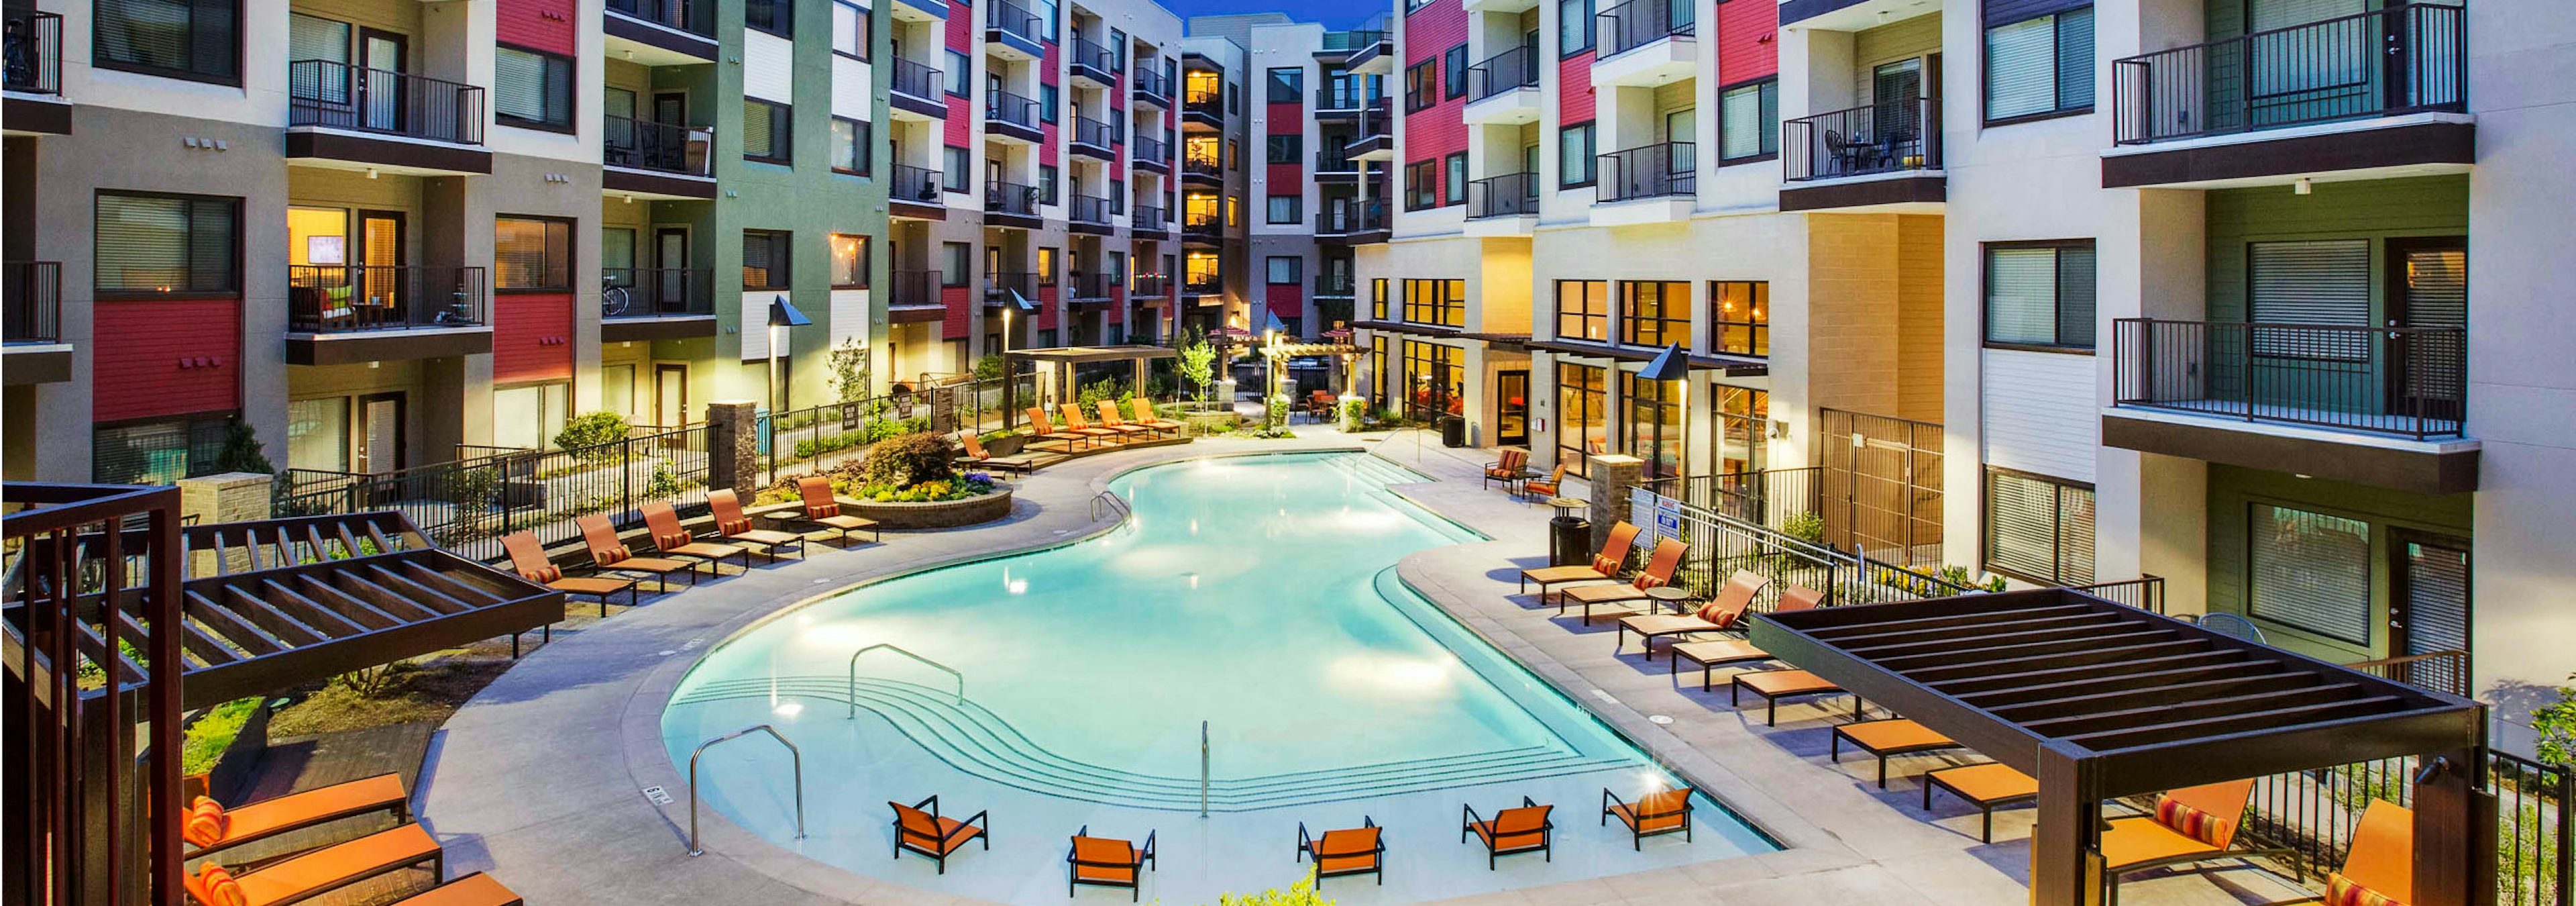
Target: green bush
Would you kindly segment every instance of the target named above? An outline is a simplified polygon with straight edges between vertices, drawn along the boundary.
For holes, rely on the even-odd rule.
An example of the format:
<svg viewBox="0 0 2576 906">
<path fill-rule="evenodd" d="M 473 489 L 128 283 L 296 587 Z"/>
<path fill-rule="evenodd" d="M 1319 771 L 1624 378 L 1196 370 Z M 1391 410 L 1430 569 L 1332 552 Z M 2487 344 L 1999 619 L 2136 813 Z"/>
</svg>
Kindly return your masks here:
<svg viewBox="0 0 2576 906">
<path fill-rule="evenodd" d="M 951 463 L 955 452 L 945 435 L 923 431 L 899 435 L 879 442 L 867 459 L 864 484 L 900 490 L 935 481 L 948 481 L 956 475 Z"/>
<path fill-rule="evenodd" d="M 2535 709 L 2532 716 L 2532 725 L 2539 734 L 2536 753 L 2542 761 L 2576 769 L 2576 686 L 2557 688 L 2558 699 L 2554 702 Z M 2570 675 L 2569 679 L 2576 682 L 2576 675 Z"/>
<path fill-rule="evenodd" d="M 625 416 L 613 412 L 598 411 L 575 417 L 553 438 L 554 445 L 560 449 L 572 452 L 585 460 L 603 454 L 597 448 L 626 439 L 631 427 Z"/>
<path fill-rule="evenodd" d="M 1824 542 L 1825 532 L 1825 524 L 1821 516 L 1815 513 L 1806 511 L 1799 511 L 1785 515 L 1780 528 L 1783 533 L 1807 543 L 1822 546 Z"/>
<path fill-rule="evenodd" d="M 262 698 L 255 697 L 234 700 L 215 706 L 183 732 L 182 774 L 201 774 L 211 770 L 238 736 L 251 716 L 262 702 Z"/>
<path fill-rule="evenodd" d="M 1301 880 L 1285 890 L 1274 888 L 1251 894 L 1220 894 L 1217 906 L 1334 906 L 1334 901 L 1324 898 L 1314 888 L 1311 881 Z"/>
</svg>

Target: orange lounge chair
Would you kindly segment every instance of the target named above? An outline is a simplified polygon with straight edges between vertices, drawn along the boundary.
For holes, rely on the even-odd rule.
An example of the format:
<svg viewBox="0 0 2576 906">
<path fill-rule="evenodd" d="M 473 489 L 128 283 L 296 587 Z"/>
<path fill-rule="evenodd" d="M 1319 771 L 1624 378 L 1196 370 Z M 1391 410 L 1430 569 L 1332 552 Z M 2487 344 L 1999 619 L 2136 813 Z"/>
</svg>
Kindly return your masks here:
<svg viewBox="0 0 2576 906">
<path fill-rule="evenodd" d="M 1078 405 L 1073 403 L 1063 403 L 1059 405 L 1067 426 L 1067 430 L 1084 436 L 1095 442 L 1103 440 L 1114 440 L 1124 436 L 1125 432 L 1091 425 Z"/>
<path fill-rule="evenodd" d="M 1738 673 L 1731 678 L 1730 707 L 1740 707 L 1740 693 L 1749 689 L 1766 701 L 1766 725 L 1776 726 L 1777 701 L 1782 698 L 1847 694 L 1841 687 L 1808 671 L 1792 669 Z M 1854 695 L 1853 719 L 1858 720 L 1862 715 L 1863 701 Z"/>
<path fill-rule="evenodd" d="M 741 507 L 738 496 L 731 488 L 709 490 L 708 501 L 718 535 L 728 541 L 760 546 L 767 562 L 776 563 L 778 549 L 791 544 L 797 546 L 799 559 L 803 557 L 804 536 L 796 533 L 755 528 Z"/>
<path fill-rule="evenodd" d="M 657 581 L 657 591 L 667 591 L 667 575 L 672 572 L 687 572 L 694 586 L 697 573 L 695 565 L 686 561 L 657 557 L 638 557 L 633 555 L 604 514 L 577 517 L 576 523 L 582 532 L 595 570 L 635 571 L 654 575 Z"/>
<path fill-rule="evenodd" d="M 1023 454 L 1008 456 L 995 456 L 987 452 L 978 436 L 970 432 L 961 433 L 960 438 L 966 459 L 975 466 L 1024 474 L 1031 472 L 1036 466 L 1034 458 Z"/>
<path fill-rule="evenodd" d="M 1077 432 L 1056 430 L 1042 405 L 1025 408 L 1024 413 L 1031 425 L 1028 433 L 1031 443 L 1050 441 L 1062 442 L 1067 455 L 1074 452 L 1076 442 L 1088 446 L 1092 437 Z"/>
<path fill-rule="evenodd" d="M 971 840 L 979 840 L 988 852 L 990 839 L 988 813 L 980 811 L 962 821 L 940 816 L 938 796 L 934 795 L 911 806 L 888 801 L 896 816 L 893 823 L 897 836 L 894 858 L 899 860 L 903 851 L 909 850 L 932 858 L 938 863 L 938 874 L 944 874 L 945 860 Z"/>
<path fill-rule="evenodd" d="M 390 830 L 295 855 L 237 875 L 211 861 L 201 863 L 196 873 L 183 876 L 183 887 L 202 906 L 280 906 L 298 902 L 391 872 L 428 863 L 434 879 L 444 875 L 443 850 L 418 823 L 407 823 Z"/>
<path fill-rule="evenodd" d="M 1992 843 L 1992 815 L 1996 807 L 2026 801 L 2035 802 L 2038 791 L 2037 780 L 2000 763 L 1985 763 L 1933 770 L 1924 775 L 1924 810 L 1930 811 L 1933 789 L 1937 787 L 1979 808 L 1982 814 L 1981 842 Z"/>
<path fill-rule="evenodd" d="M 1156 433 L 1154 428 L 1145 425 L 1128 423 L 1122 418 L 1114 401 L 1104 400 L 1097 401 L 1096 407 L 1102 427 L 1120 432 L 1122 436 L 1152 435 Z"/>
<path fill-rule="evenodd" d="M 408 796 L 397 773 L 387 773 L 254 802 L 227 809 L 208 797 L 198 797 L 184 821 L 182 838 L 191 846 L 188 858 L 201 858 L 229 848 L 289 832 L 378 811 L 388 811 L 400 822 L 409 822 Z"/>
<path fill-rule="evenodd" d="M 1076 895 L 1076 885 L 1086 884 L 1130 888 L 1132 903 L 1140 896 L 1142 874 L 1155 860 L 1156 842 L 1154 833 L 1150 831 L 1141 849 L 1128 840 L 1090 837 L 1087 824 L 1073 835 L 1066 859 L 1069 865 L 1068 896 Z"/>
<path fill-rule="evenodd" d="M 1523 479 L 1529 453 L 1525 450 L 1515 449 L 1505 449 L 1500 452 L 1498 460 L 1484 465 L 1483 472 L 1484 487 L 1489 488 L 1494 481 L 1504 481 L 1509 488 L 1511 483 Z"/>
<path fill-rule="evenodd" d="M 711 573 L 720 575 L 720 560 L 730 557 L 739 557 L 744 570 L 748 570 L 749 550 L 743 546 L 695 541 L 693 533 L 682 527 L 674 509 L 666 502 L 657 501 L 643 505 L 640 509 L 658 552 L 666 556 L 697 558 L 707 563 Z"/>
<path fill-rule="evenodd" d="M 1131 409 L 1134 415 L 1134 423 L 1143 425 L 1156 430 L 1175 434 L 1184 427 L 1183 423 L 1160 418 L 1155 415 L 1150 401 L 1143 396 L 1131 398 Z"/>
<path fill-rule="evenodd" d="M 872 542 L 882 541 L 877 522 L 868 519 L 841 514 L 839 501 L 832 491 L 829 479 L 821 475 L 799 479 L 798 486 L 807 521 L 839 531 L 842 543 L 846 547 L 851 532 L 862 530 L 870 531 Z"/>
<path fill-rule="evenodd" d="M 1614 524 L 1601 549 L 1587 566 L 1554 566 L 1523 570 L 1520 575 L 1520 590 L 1525 593 L 1532 582 L 1538 583 L 1543 604 L 1549 585 L 1583 581 L 1616 581 L 1625 570 L 1625 565 L 1633 550 L 1635 540 L 1641 531 L 1639 527 L 1623 520 Z"/>
<path fill-rule="evenodd" d="M 1877 787 L 1886 789 L 1888 761 L 1890 757 L 1959 748 L 1961 744 L 1912 720 L 1902 718 L 1849 723 L 1835 727 L 1829 744 L 1830 760 L 1839 763 L 1839 747 L 1847 741 L 1860 750 L 1875 756 L 1877 763 Z"/>
<path fill-rule="evenodd" d="M 1620 801 L 1610 789 L 1603 789 L 1602 825 L 1615 816 L 1632 832 L 1632 849 L 1641 851 L 1643 837 L 1679 831 L 1685 834 L 1686 842 L 1692 839 L 1691 804 L 1692 787 L 1685 786 L 1640 796 L 1634 803 Z"/>
<path fill-rule="evenodd" d="M 1703 670 L 1703 692 L 1711 691 L 1714 666 L 1770 660 L 1771 655 L 1747 639 L 1719 639 L 1715 640 L 1677 643 L 1668 646 L 1668 662 L 1672 672 L 1677 674 L 1679 661 L 1686 659 L 1692 661 Z M 1823 592 L 1790 583 L 1782 592 L 1773 612 L 1789 612 L 1814 608 L 1822 602 Z"/>
<path fill-rule="evenodd" d="M 1355 829 L 1326 830 L 1320 837 L 1312 837 L 1302 821 L 1298 827 L 1298 860 L 1311 857 L 1314 865 L 1312 883 L 1319 888 L 1323 878 L 1364 873 L 1375 874 L 1377 884 L 1383 886 L 1383 857 L 1385 850 L 1381 829 L 1374 823 L 1373 818 L 1364 815 L 1363 826 Z"/>
<path fill-rule="evenodd" d="M 1531 479 L 1523 482 L 1522 493 L 1525 499 L 1538 496 L 1553 497 L 1560 496 L 1563 478 L 1570 468 L 1568 464 L 1561 462 L 1553 468 L 1549 477 L 1545 479 Z"/>
<path fill-rule="evenodd" d="M 1463 806 L 1462 843 L 1471 835 L 1487 846 L 1489 857 L 1489 871 L 1494 870 L 1499 855 L 1540 851 L 1546 861 L 1552 862 L 1552 806 L 1539 804 L 1525 795 L 1521 806 L 1500 810 L 1492 820 L 1483 820 L 1473 809 L 1471 804 Z"/>
<path fill-rule="evenodd" d="M 1627 584 L 1579 586 L 1558 592 L 1559 614 L 1563 613 L 1569 602 L 1583 605 L 1583 623 L 1588 626 L 1596 605 L 1623 605 L 1633 602 L 1650 601 L 1645 589 L 1669 585 L 1687 549 L 1687 545 L 1676 538 L 1659 539 L 1644 571 Z M 1616 615 L 1623 616 L 1637 612 L 1637 607 L 1621 607 Z"/>
<path fill-rule="evenodd" d="M 2159 797 L 2153 814 L 2110 820 L 2098 843 L 2109 906 L 2116 906 L 2121 876 L 2157 868 L 2220 860 L 2235 860 L 2257 855 L 2288 857 L 2295 871 L 2305 879 L 2293 849 L 2232 849 L 2255 782 L 2251 778 L 2168 791 Z"/>
<path fill-rule="evenodd" d="M 525 906 L 522 898 L 485 873 L 475 872 L 398 901 L 390 906 Z"/>
<path fill-rule="evenodd" d="M 2404 902 L 2414 902 L 2413 875 L 2413 813 L 2410 809 L 2382 799 L 2372 799 L 2355 828 L 2341 870 L 2327 874 L 2326 896 L 2317 902 L 2328 904 L 2373 902 L 2370 893 Z"/>
<path fill-rule="evenodd" d="M 1619 622 L 1614 656 L 1624 649 L 1624 636 L 1633 631 L 1641 636 L 1647 661 L 1651 662 L 1652 644 L 1655 638 L 1701 632 L 1722 631 L 1735 628 L 1755 596 L 1768 586 L 1769 578 L 1747 570 L 1737 570 L 1711 601 L 1692 614 L 1641 614 L 1622 618 Z"/>
<path fill-rule="evenodd" d="M 596 577 L 565 577 L 560 567 L 551 562 L 533 532 L 522 531 L 505 536 L 502 540 L 515 572 L 524 578 L 570 595 L 577 594 L 593 596 L 599 604 L 600 616 L 605 617 L 608 598 L 621 591 L 630 594 L 630 608 L 638 603 L 638 580 Z"/>
</svg>

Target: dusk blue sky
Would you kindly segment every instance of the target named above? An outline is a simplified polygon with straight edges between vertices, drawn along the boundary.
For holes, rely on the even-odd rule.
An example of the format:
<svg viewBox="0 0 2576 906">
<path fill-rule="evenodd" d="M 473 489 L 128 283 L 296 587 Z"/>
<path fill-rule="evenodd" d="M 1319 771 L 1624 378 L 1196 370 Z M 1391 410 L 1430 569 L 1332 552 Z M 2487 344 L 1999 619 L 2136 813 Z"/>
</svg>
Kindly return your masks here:
<svg viewBox="0 0 2576 906">
<path fill-rule="evenodd" d="M 1389 10 L 1392 4 L 1385 0 L 1160 0 L 1164 5 L 1183 17 L 1280 11 L 1299 21 L 1318 21 L 1333 29 L 1352 28 L 1372 16 Z"/>
</svg>

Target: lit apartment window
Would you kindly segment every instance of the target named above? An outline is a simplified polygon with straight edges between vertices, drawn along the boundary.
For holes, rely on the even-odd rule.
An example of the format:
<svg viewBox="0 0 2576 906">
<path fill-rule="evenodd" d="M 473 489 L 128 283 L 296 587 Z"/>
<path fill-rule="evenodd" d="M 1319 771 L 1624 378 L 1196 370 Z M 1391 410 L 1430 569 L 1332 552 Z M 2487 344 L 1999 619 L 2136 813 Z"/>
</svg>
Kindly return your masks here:
<svg viewBox="0 0 2576 906">
<path fill-rule="evenodd" d="M 1403 320 L 1410 323 L 1455 327 L 1464 326 L 1464 280 L 1408 279 L 1403 281 Z"/>
<path fill-rule="evenodd" d="M 1051 287 L 1058 285 L 1057 264 L 1058 248 L 1038 248 L 1036 260 L 1038 286 Z"/>
<path fill-rule="evenodd" d="M 746 290 L 776 290 L 789 288 L 792 233 L 782 231 L 745 230 L 743 234 L 742 287 Z"/>
<path fill-rule="evenodd" d="M 833 48 L 836 53 L 866 62 L 869 58 L 872 28 L 870 9 L 846 0 L 835 0 L 833 12 Z"/>
<path fill-rule="evenodd" d="M 1774 158 L 1778 154 L 1780 120 L 1778 106 L 1778 83 L 1775 76 L 1754 83 L 1725 89 L 1720 94 L 1720 125 L 1721 165 Z"/>
<path fill-rule="evenodd" d="M 1622 295 L 1621 342 L 1628 345 L 1661 346 L 1675 342 L 1686 342 L 1688 338 L 1688 319 L 1689 288 L 1687 283 L 1659 281 L 1622 281 L 1620 285 Z"/>
<path fill-rule="evenodd" d="M 1556 427 L 1559 460 L 1573 464 L 1576 474 L 1585 474 L 1590 456 L 1607 452 L 1608 432 L 1605 368 L 1561 363 L 1557 366 L 1558 416 Z"/>
<path fill-rule="evenodd" d="M 93 57 L 101 67 L 200 81 L 236 84 L 240 83 L 240 0 L 92 0 Z M 12 36 L 12 77 L 15 81 L 16 38 Z"/>
<path fill-rule="evenodd" d="M 792 159 L 792 109 L 789 105 L 745 97 L 743 107 L 743 151 L 745 159 L 787 165 Z"/>
<path fill-rule="evenodd" d="M 1767 322 L 1769 310 L 1768 283 L 1764 281 L 1713 281 L 1710 286 L 1715 350 L 1720 353 L 1753 356 L 1768 356 Z"/>
<path fill-rule="evenodd" d="M 571 291 L 573 287 L 570 275 L 572 222 L 560 219 L 502 216 L 495 219 L 493 285 L 496 290 Z"/>
<path fill-rule="evenodd" d="M 1594 123 L 1586 122 L 1563 128 L 1560 133 L 1560 188 L 1577 188 L 1595 184 L 1596 153 Z"/>
<path fill-rule="evenodd" d="M 1555 283 L 1557 323 L 1555 335 L 1559 339 L 1599 342 L 1607 342 L 1609 315 L 1608 285 L 1606 281 L 1560 280 Z"/>
<path fill-rule="evenodd" d="M 1983 567 L 1988 571 L 2048 584 L 2080 585 L 2094 582 L 2094 492 L 2090 485 L 1989 466 L 1985 470 Z M 2366 586 L 2358 600 L 2368 601 Z"/>
<path fill-rule="evenodd" d="M 1373 278 L 1371 284 L 1372 300 L 1371 315 L 1373 320 L 1384 321 L 1388 316 L 1389 287 L 1387 278 Z M 1378 373 L 1383 374 L 1382 368 Z"/>
<path fill-rule="evenodd" d="M 492 94 L 496 122 L 508 125 L 569 132 L 573 127 L 576 79 L 572 59 L 566 56 L 497 45 L 494 50 L 494 86 Z"/>
<path fill-rule="evenodd" d="M 745 27 L 785 37 L 793 37 L 793 0 L 744 0 Z"/>
<path fill-rule="evenodd" d="M 830 237 L 830 267 L 831 285 L 836 289 L 865 289 L 869 282 L 869 236 L 854 234 L 835 234 Z"/>
<path fill-rule="evenodd" d="M 2095 347 L 2095 251 L 2092 239 L 2044 242 L 1990 243 L 1984 247 L 1985 343 L 1991 346 L 2056 348 L 2089 350 Z"/>
<path fill-rule="evenodd" d="M 864 176 L 871 173 L 871 130 L 869 122 L 835 117 L 832 122 L 831 166 L 835 171 Z"/>
<path fill-rule="evenodd" d="M 1266 224 L 1298 224 L 1302 219 L 1301 210 L 1302 196 L 1294 194 L 1268 196 L 1267 201 Z"/>
<path fill-rule="evenodd" d="M 96 198 L 94 283 L 99 299 L 159 298 L 183 294 L 239 294 L 239 199 L 218 197 L 100 192 Z"/>
<path fill-rule="evenodd" d="M 1294 285 L 1302 282 L 1302 258 L 1293 256 L 1274 256 L 1265 258 L 1265 270 L 1266 282 L 1271 285 Z"/>
<path fill-rule="evenodd" d="M 2092 6 L 2060 4 L 2051 12 L 2003 23 L 1988 23 L 1985 33 L 1985 120 L 1991 124 L 2088 111 L 2094 103 L 2094 12 Z"/>
</svg>

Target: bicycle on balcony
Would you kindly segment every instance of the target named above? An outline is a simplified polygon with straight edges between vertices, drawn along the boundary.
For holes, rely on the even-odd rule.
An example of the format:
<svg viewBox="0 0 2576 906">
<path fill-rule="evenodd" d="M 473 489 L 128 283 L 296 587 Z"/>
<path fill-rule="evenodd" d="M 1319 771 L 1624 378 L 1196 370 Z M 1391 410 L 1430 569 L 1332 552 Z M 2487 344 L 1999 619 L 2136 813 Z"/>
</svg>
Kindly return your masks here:
<svg viewBox="0 0 2576 906">
<path fill-rule="evenodd" d="M 631 305 L 631 298 L 626 288 L 617 284 L 616 279 L 613 275 L 603 275 L 601 297 L 603 317 L 615 318 L 624 315 Z"/>
</svg>

